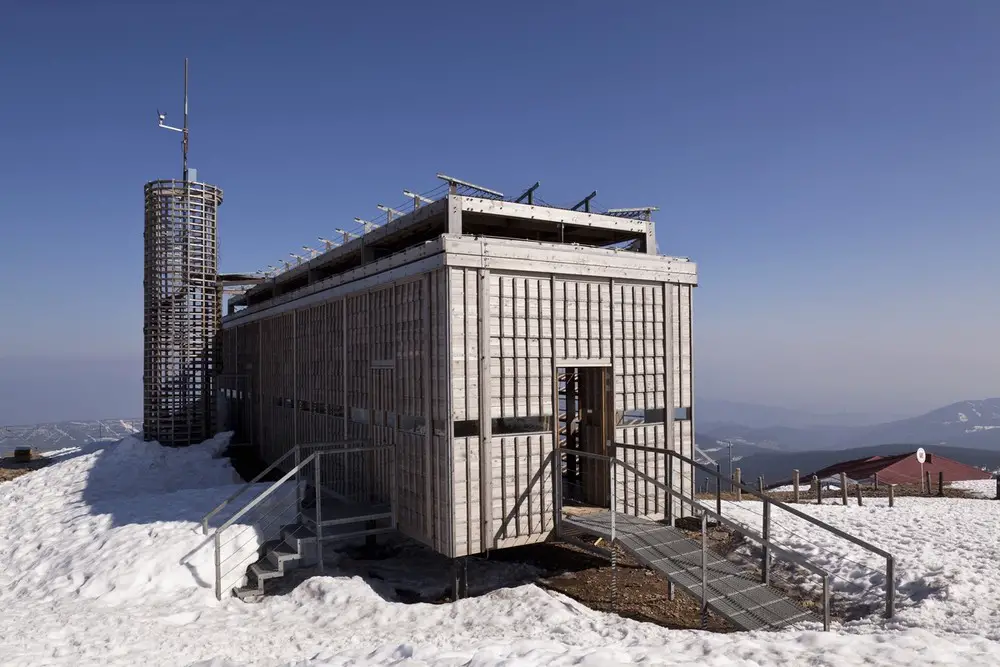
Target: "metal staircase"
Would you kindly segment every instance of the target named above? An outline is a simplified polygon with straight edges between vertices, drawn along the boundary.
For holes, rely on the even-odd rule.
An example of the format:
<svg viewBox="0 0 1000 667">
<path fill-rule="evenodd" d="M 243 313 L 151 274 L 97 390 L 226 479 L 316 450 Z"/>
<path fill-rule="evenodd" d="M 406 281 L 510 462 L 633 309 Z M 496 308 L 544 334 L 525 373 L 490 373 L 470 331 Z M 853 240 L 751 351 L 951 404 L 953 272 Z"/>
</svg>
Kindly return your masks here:
<svg viewBox="0 0 1000 667">
<path fill-rule="evenodd" d="M 393 506 L 394 470 L 391 445 L 371 446 L 355 441 L 297 445 L 202 519 L 203 532 L 208 535 L 210 521 L 265 478 L 288 466 L 288 471 L 245 502 L 211 534 L 215 549 L 215 589 L 218 600 L 228 591 L 244 601 L 258 601 L 265 595 L 265 581 L 282 578 L 293 569 L 312 568 L 324 573 L 324 544 L 393 532 L 397 525 Z"/>
<path fill-rule="evenodd" d="M 323 571 L 322 550 L 318 548 L 317 534 L 324 534 L 323 543 L 336 540 L 342 541 L 388 533 L 395 530 L 391 509 L 387 506 L 354 506 L 325 499 L 321 513 L 317 513 L 314 507 L 300 509 L 298 523 L 282 526 L 278 538 L 264 542 L 258 551 L 259 559 L 247 567 L 245 585 L 233 589 L 233 595 L 245 601 L 259 601 L 265 594 L 264 581 L 282 578 L 291 570 L 307 568 Z M 331 532 L 338 528 L 344 528 L 347 532 Z"/>
<path fill-rule="evenodd" d="M 561 504 L 556 508 L 557 535 L 592 550 L 590 545 L 578 539 L 581 534 L 601 538 L 611 546 L 612 566 L 615 545 L 650 568 L 662 573 L 668 581 L 671 600 L 675 585 L 700 600 L 703 623 L 710 609 L 742 630 L 779 629 L 806 622 L 822 622 L 825 631 L 830 627 L 830 573 L 810 562 L 802 554 L 780 547 L 770 536 L 772 508 L 779 508 L 822 530 L 885 559 L 886 618 L 893 617 L 896 588 L 894 557 L 889 553 L 789 505 L 740 484 L 742 491 L 760 498 L 763 522 L 760 531 L 722 515 L 721 474 L 683 455 L 661 449 L 616 443 L 611 446 L 611 455 L 559 449 L 560 454 L 591 458 L 607 462 L 610 475 L 610 510 L 595 508 L 588 512 L 579 507 L 573 514 L 565 513 Z M 821 582 L 821 616 L 809 611 L 771 583 L 771 570 L 776 559 L 805 570 Z M 761 560 L 759 568 L 741 568 L 709 547 L 708 528 L 710 521 L 760 546 Z M 649 485 L 658 488 L 665 501 L 665 520 L 619 511 L 618 491 L 629 486 L 618 482 L 630 476 L 636 487 Z M 675 463 L 689 466 L 716 477 L 716 501 L 714 510 L 691 496 L 682 495 L 672 485 Z M 647 474 L 618 457 L 628 450 L 666 456 L 667 483 Z M 690 536 L 676 525 L 676 515 L 685 514 L 700 521 L 700 540 Z M 562 491 L 557 487 L 555 496 L 561 503 Z M 556 483 L 561 487 L 561 479 L 557 474 Z"/>
<path fill-rule="evenodd" d="M 670 581 L 695 598 L 703 597 L 706 608 L 725 618 L 741 630 L 778 629 L 804 622 L 829 622 L 828 615 L 822 619 L 787 598 L 785 594 L 767 584 L 753 578 L 713 550 L 676 528 L 663 525 L 645 518 L 620 514 L 616 527 L 615 541 L 624 550 L 648 567 L 661 573 Z M 593 514 L 562 519 L 565 527 L 612 540 L 611 512 Z M 824 595 L 829 596 L 828 579 L 824 579 Z"/>
</svg>

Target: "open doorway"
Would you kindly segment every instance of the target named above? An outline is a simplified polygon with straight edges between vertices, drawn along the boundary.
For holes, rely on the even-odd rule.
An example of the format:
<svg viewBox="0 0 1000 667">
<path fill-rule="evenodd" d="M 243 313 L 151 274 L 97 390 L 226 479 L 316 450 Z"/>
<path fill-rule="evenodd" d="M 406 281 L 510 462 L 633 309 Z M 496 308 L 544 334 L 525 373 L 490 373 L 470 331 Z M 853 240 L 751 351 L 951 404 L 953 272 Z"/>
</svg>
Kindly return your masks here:
<svg viewBox="0 0 1000 667">
<path fill-rule="evenodd" d="M 576 456 L 572 452 L 577 451 L 608 455 L 607 443 L 613 437 L 612 375 L 610 367 L 598 366 L 558 367 L 559 445 L 567 450 L 563 464 L 563 503 L 598 507 L 610 507 L 610 484 L 608 463 L 588 457 Z"/>
</svg>

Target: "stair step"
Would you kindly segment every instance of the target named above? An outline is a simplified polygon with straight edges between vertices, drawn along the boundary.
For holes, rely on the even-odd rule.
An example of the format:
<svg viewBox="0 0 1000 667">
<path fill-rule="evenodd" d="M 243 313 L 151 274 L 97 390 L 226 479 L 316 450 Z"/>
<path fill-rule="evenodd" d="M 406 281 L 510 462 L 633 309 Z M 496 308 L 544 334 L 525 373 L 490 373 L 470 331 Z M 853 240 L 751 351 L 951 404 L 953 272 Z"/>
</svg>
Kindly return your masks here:
<svg viewBox="0 0 1000 667">
<path fill-rule="evenodd" d="M 300 524 L 287 526 L 282 529 L 282 536 L 287 544 L 292 544 L 296 541 L 307 541 L 315 540 L 316 535 L 312 529 Z"/>
<path fill-rule="evenodd" d="M 260 602 L 264 597 L 263 591 L 254 587 L 245 587 L 243 588 L 237 588 L 233 590 L 233 595 L 242 601 L 249 603 Z"/>
<path fill-rule="evenodd" d="M 300 559 L 301 555 L 297 549 L 286 542 L 280 542 L 266 551 L 268 561 L 277 566 L 280 564 Z"/>
<path fill-rule="evenodd" d="M 250 570 L 256 577 L 258 581 L 262 581 L 280 577 L 284 574 L 277 565 L 265 560 L 266 561 L 259 561 L 250 566 Z"/>
</svg>

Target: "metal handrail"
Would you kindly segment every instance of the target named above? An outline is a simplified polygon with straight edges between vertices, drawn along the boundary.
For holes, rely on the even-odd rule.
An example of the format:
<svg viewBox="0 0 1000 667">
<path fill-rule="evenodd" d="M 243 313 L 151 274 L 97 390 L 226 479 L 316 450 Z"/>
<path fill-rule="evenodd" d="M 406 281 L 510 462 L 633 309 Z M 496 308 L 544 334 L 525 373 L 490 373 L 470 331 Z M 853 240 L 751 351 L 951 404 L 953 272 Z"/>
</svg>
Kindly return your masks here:
<svg viewBox="0 0 1000 667">
<path fill-rule="evenodd" d="M 204 516 L 201 521 L 203 530 L 203 534 L 208 535 L 208 523 L 210 519 L 227 506 L 234 500 L 276 468 L 290 456 L 295 452 L 295 448 L 287 452 L 233 494 Z"/>
<path fill-rule="evenodd" d="M 556 453 L 565 452 L 575 455 L 611 463 L 612 481 L 612 511 L 611 515 L 612 535 L 612 544 L 615 540 L 616 477 L 613 470 L 618 466 L 651 484 L 683 503 L 687 503 L 693 510 L 700 514 L 701 521 L 702 553 L 702 585 L 703 621 L 707 602 L 707 518 L 711 517 L 761 544 L 764 550 L 762 570 L 765 584 L 769 583 L 769 566 L 773 552 L 821 577 L 823 590 L 823 630 L 830 630 L 830 611 L 829 607 L 830 591 L 829 587 L 830 575 L 826 570 L 805 560 L 801 554 L 797 554 L 777 545 L 766 536 L 759 534 L 745 526 L 729 520 L 696 500 L 685 496 L 669 486 L 613 456 L 563 448 L 557 448 Z M 658 454 L 664 450 L 655 450 Z M 765 498 L 765 503 L 772 501 Z"/>
<path fill-rule="evenodd" d="M 215 584 L 217 598 L 221 600 L 222 577 L 222 533 L 293 478 L 296 489 L 296 503 L 301 499 L 302 483 L 309 485 L 310 481 L 301 477 L 301 471 L 311 464 L 313 468 L 312 491 L 315 495 L 316 514 L 315 518 L 317 557 L 320 574 L 324 572 L 323 549 L 324 534 L 322 529 L 330 522 L 325 522 L 322 515 L 322 495 L 324 491 L 321 478 L 321 459 L 328 456 L 361 453 L 375 453 L 394 450 L 393 445 L 374 445 L 351 447 L 355 444 L 363 444 L 364 440 L 346 440 L 326 443 L 314 443 L 295 446 L 256 478 L 210 513 L 205 520 L 216 513 L 290 455 L 294 454 L 296 458 L 295 464 L 279 479 L 273 482 L 263 491 L 254 497 L 231 517 L 215 530 L 212 539 L 214 540 L 216 580 Z M 393 464 L 390 496 L 392 528 L 397 528 L 396 510 L 392 500 L 395 494 L 396 476 Z M 300 460 L 304 447 L 315 450 Z"/>
<path fill-rule="evenodd" d="M 289 457 L 294 454 L 300 455 L 302 448 L 318 449 L 328 447 L 339 447 L 345 445 L 363 442 L 363 440 L 354 439 L 350 440 L 305 444 L 297 444 L 233 494 L 204 516 L 201 521 L 204 535 L 208 535 L 208 524 L 209 520 L 233 501 L 275 469 Z"/>
<path fill-rule="evenodd" d="M 763 494 L 752 488 L 733 481 L 734 486 L 762 500 L 766 500 L 775 506 L 830 532 L 871 552 L 884 558 L 893 558 L 892 554 L 862 539 L 850 534 L 770 496 Z M 663 455 L 676 458 L 697 468 L 721 480 L 730 481 L 717 471 L 698 463 L 688 457 L 673 451 L 620 443 L 615 443 L 615 448 L 629 449 Z"/>
<path fill-rule="evenodd" d="M 688 504 L 693 510 L 697 510 L 699 514 L 703 513 L 740 532 L 745 535 L 783 555 L 786 559 L 798 564 L 820 576 L 830 574 L 825 570 L 805 560 L 803 556 L 783 548 L 746 526 L 730 520 L 726 518 L 697 501 L 685 496 L 658 480 L 622 461 L 611 456 L 582 451 L 559 448 L 560 451 L 571 452 L 576 455 L 615 463 L 628 472 L 640 477 L 681 501 Z"/>
<path fill-rule="evenodd" d="M 672 495 L 687 503 L 694 509 L 745 535 L 777 552 L 788 560 L 802 566 L 820 576 L 829 575 L 827 571 L 805 560 L 803 556 L 779 546 L 772 541 L 748 527 L 728 519 L 697 501 L 687 498 L 675 491 L 667 489 L 667 485 L 626 463 L 616 459 L 610 459 L 627 471 L 666 491 L 670 491 Z"/>
<path fill-rule="evenodd" d="M 315 453 L 308 456 L 268 488 L 248 503 L 218 528 L 216 529 L 215 534 L 217 535 L 223 531 L 265 499 L 271 495 L 279 488 L 281 484 L 289 480 L 303 467 L 316 458 Z"/>
<path fill-rule="evenodd" d="M 794 515 L 813 525 L 886 559 L 886 618 L 894 618 L 896 588 L 895 573 L 895 557 L 889 552 L 814 517 L 783 502 L 734 481 L 733 483 L 744 491 L 762 500 L 765 506 L 765 530 L 769 527 L 770 506 L 773 505 Z M 623 443 L 613 443 L 613 448 L 629 449 L 673 457 L 721 480 L 724 478 L 719 471 L 703 465 L 686 456 L 673 451 Z M 765 551 L 772 546 L 768 541 L 765 545 Z M 672 464 L 667 468 L 672 471 Z M 699 502 L 698 507 L 705 507 Z M 574 454 L 581 453 L 574 450 Z M 769 557 L 765 552 L 765 559 Z M 765 567 L 765 574 L 769 571 Z M 685 497 L 685 502 L 689 502 Z"/>
<path fill-rule="evenodd" d="M 298 463 L 289 471 L 265 490 L 254 498 L 220 526 L 216 529 L 213 535 L 215 574 L 215 590 L 217 599 L 222 600 L 222 579 L 223 578 L 221 553 L 222 549 L 222 533 L 247 513 L 273 494 L 286 482 L 294 477 L 298 477 L 299 470 L 316 459 L 317 454 L 313 453 Z M 298 450 L 294 449 L 288 454 Z"/>
</svg>

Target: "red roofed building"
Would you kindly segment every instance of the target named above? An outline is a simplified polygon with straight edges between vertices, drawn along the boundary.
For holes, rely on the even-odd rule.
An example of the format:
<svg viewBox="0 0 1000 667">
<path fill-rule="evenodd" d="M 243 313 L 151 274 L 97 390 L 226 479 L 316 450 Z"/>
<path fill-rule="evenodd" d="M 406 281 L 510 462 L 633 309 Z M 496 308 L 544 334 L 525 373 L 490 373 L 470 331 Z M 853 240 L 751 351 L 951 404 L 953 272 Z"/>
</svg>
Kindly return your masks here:
<svg viewBox="0 0 1000 667">
<path fill-rule="evenodd" d="M 919 484 L 922 472 L 929 472 L 935 484 L 938 479 L 939 473 L 944 472 L 944 482 L 992 479 L 991 473 L 972 466 L 926 452 L 926 461 L 922 464 L 918 461 L 915 452 L 889 456 L 874 456 L 837 463 L 803 477 L 803 481 L 808 482 L 814 475 L 821 479 L 838 476 L 843 472 L 851 480 L 856 482 L 870 480 L 877 474 L 879 483 L 892 484 Z"/>
</svg>

